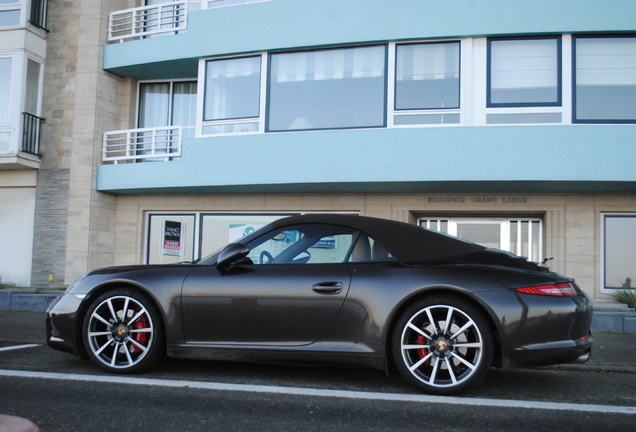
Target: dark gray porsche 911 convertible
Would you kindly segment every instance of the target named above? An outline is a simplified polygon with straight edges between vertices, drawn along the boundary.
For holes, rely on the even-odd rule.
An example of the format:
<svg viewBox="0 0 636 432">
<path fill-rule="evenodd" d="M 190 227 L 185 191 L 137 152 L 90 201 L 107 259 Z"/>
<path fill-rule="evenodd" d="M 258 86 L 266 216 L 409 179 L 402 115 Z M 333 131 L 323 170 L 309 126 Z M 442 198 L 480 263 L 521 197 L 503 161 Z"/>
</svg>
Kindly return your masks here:
<svg viewBox="0 0 636 432">
<path fill-rule="evenodd" d="M 149 369 L 166 354 L 171 357 L 343 364 L 354 364 L 387 370 L 394 364 L 405 379 L 429 393 L 448 394 L 463 391 L 479 382 L 491 366 L 534 366 L 586 361 L 592 349 L 590 329 L 592 309 L 590 300 L 574 282 L 525 259 L 405 223 L 359 216 L 331 215 L 305 215 L 280 219 L 195 263 L 117 267 L 94 270 L 80 277 L 47 312 L 47 342 L 51 347 L 89 357 L 100 367 L 114 373 L 133 373 Z"/>
</svg>

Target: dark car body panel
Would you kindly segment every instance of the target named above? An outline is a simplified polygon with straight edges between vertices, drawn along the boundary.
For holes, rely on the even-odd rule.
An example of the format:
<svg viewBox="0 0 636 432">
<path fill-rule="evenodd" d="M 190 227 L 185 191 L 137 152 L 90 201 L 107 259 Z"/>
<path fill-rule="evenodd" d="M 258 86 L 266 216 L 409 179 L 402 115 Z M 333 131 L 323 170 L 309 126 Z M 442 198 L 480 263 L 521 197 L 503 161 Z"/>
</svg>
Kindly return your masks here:
<svg viewBox="0 0 636 432">
<path fill-rule="evenodd" d="M 348 264 L 320 264 L 305 266 L 292 264 L 249 266 L 236 266 L 224 274 L 212 266 L 201 266 L 187 276 L 184 283 L 182 299 L 183 321 L 186 342 L 269 345 L 278 346 L 308 345 L 320 339 L 328 330 L 337 316 L 348 293 L 351 277 Z M 314 291 L 320 286 L 334 286 L 334 292 L 321 293 Z"/>
<path fill-rule="evenodd" d="M 158 306 L 165 324 L 167 352 L 172 357 L 355 364 L 385 369 L 390 358 L 390 343 L 395 322 L 407 306 L 427 295 L 444 293 L 463 298 L 476 306 L 488 320 L 498 346 L 497 365 L 533 366 L 573 361 L 591 349 L 590 327 L 592 310 L 590 301 L 577 286 L 577 296 L 557 297 L 518 293 L 514 288 L 572 281 L 518 257 L 402 223 L 355 216 L 311 215 L 279 220 L 243 239 L 246 244 L 269 230 L 300 223 L 327 223 L 358 229 L 379 241 L 398 259 L 384 262 L 256 265 L 238 262 L 226 268 L 215 267 L 217 254 L 205 259 L 198 264 L 116 267 L 92 271 L 78 280 L 58 302 L 50 307 L 47 316 L 48 344 L 56 349 L 82 354 L 81 325 L 89 304 L 108 289 L 125 286 L 136 288 L 148 294 Z"/>
</svg>

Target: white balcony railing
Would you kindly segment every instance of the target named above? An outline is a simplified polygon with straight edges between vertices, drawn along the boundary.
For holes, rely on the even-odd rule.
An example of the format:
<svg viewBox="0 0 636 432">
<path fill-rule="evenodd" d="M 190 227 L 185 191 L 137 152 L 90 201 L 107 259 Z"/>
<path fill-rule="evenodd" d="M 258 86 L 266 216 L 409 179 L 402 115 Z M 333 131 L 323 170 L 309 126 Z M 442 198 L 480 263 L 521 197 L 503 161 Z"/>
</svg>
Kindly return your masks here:
<svg viewBox="0 0 636 432">
<path fill-rule="evenodd" d="M 176 33 L 187 29 L 187 24 L 188 0 L 178 1 L 147 6 L 118 11 L 110 13 L 109 24 L 109 30 L 108 41 L 122 41 L 126 39 L 150 36 L 159 34 Z"/>
<path fill-rule="evenodd" d="M 170 160 L 170 158 L 181 156 L 182 126 L 168 126 L 166 127 L 135 129 L 105 132 L 104 136 L 102 161 L 118 163 L 124 161 L 129 162 L 140 162 L 147 159 L 162 160 Z"/>
</svg>

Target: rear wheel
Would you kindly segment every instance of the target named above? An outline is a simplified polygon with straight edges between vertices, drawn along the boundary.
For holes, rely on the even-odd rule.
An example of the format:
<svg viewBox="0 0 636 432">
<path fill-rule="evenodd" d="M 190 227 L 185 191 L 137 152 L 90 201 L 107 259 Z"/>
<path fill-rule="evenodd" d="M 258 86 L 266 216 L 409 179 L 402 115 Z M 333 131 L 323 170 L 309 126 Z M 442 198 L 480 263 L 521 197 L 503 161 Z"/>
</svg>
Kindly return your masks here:
<svg viewBox="0 0 636 432">
<path fill-rule="evenodd" d="M 89 308 L 83 322 L 83 338 L 86 349 L 91 358 L 96 364 L 110 372 L 119 373 L 134 373 L 146 370 L 155 365 L 163 357 L 165 341 L 163 325 L 159 310 L 148 296 L 136 290 L 124 288 L 120 288 L 107 292 L 96 299 Z"/>
<path fill-rule="evenodd" d="M 419 300 L 410 306 L 400 317 L 394 329 L 392 342 L 393 354 L 398 369 L 406 380 L 429 393 L 438 394 L 451 394 L 464 391 L 478 383 L 484 376 L 491 365 L 494 349 L 494 338 L 490 326 L 479 310 L 468 302 L 457 297 L 446 295 L 436 295 Z"/>
</svg>

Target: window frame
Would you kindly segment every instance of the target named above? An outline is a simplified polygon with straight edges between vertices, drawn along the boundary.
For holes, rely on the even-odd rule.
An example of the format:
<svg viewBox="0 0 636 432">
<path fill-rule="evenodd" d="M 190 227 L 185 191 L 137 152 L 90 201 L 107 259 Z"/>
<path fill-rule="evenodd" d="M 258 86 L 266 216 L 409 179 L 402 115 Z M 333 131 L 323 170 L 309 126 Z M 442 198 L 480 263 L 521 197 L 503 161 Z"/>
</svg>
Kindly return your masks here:
<svg viewBox="0 0 636 432">
<path fill-rule="evenodd" d="M 636 124 L 636 116 L 633 120 L 623 119 L 577 119 L 577 80 L 576 57 L 576 45 L 578 39 L 618 39 L 627 38 L 636 39 L 636 34 L 601 34 L 597 35 L 585 34 L 574 34 L 571 39 L 571 50 L 572 74 L 571 78 L 572 86 L 571 94 L 572 106 L 572 124 Z"/>
<path fill-rule="evenodd" d="M 562 35 L 543 35 L 539 36 L 517 37 L 487 37 L 486 60 L 486 108 L 513 108 L 536 107 L 562 107 L 563 103 L 563 41 Z M 502 103 L 492 102 L 491 98 L 492 96 L 492 42 L 505 41 L 526 41 L 528 40 L 555 40 L 557 49 L 556 58 L 556 68 L 557 80 L 556 84 L 557 96 L 557 101 L 553 102 L 530 102 Z"/>
<path fill-rule="evenodd" d="M 395 50 L 394 45 L 387 43 L 379 43 L 381 44 L 355 45 L 349 45 L 341 47 L 335 47 L 300 50 L 273 52 L 268 52 L 266 56 L 268 61 L 265 77 L 266 82 L 265 95 L 266 104 L 264 118 L 264 133 L 282 133 L 311 131 L 332 130 L 367 129 L 388 128 L 388 119 L 389 81 L 390 77 L 389 72 L 390 67 L 389 60 L 389 52 L 391 49 Z M 271 71 L 272 57 L 281 54 L 288 54 L 343 50 L 351 50 L 361 48 L 370 48 L 384 46 L 383 89 L 384 94 L 382 106 L 383 116 L 382 125 L 360 126 L 328 127 L 323 128 L 319 127 L 281 130 L 277 129 L 270 129 L 269 122 L 271 109 L 270 105 L 271 99 Z"/>
<path fill-rule="evenodd" d="M 196 136 L 218 136 L 248 134 L 263 133 L 265 126 L 266 94 L 266 87 L 269 56 L 267 52 L 240 55 L 204 58 L 199 61 L 198 82 L 202 83 L 197 90 L 197 107 Z M 207 62 L 212 61 L 242 59 L 240 58 L 260 57 L 260 79 L 258 96 L 259 98 L 259 111 L 257 117 L 240 118 L 236 119 L 205 120 L 205 99 L 207 87 Z M 233 126 L 250 125 L 255 123 L 257 124 L 256 130 L 249 130 L 250 126 L 246 128 L 247 130 L 240 129 L 236 131 L 212 133 L 207 133 L 203 130 L 207 127 L 222 126 Z"/>
<path fill-rule="evenodd" d="M 139 125 L 141 110 L 141 91 L 142 85 L 149 84 L 169 84 L 169 89 L 168 94 L 169 98 L 168 113 L 168 125 L 164 126 L 181 126 L 185 129 L 191 129 L 196 130 L 196 125 L 197 111 L 195 106 L 195 124 L 188 126 L 171 124 L 173 123 L 174 83 L 197 83 L 197 91 L 194 95 L 198 100 L 199 88 L 199 81 L 196 79 L 175 79 L 173 80 L 144 80 L 137 83 L 137 101 L 135 124 L 135 128 L 141 128 Z M 148 125 L 143 127 L 149 127 Z"/>
<path fill-rule="evenodd" d="M 3 154 L 19 154 L 22 150 L 22 143 L 24 132 L 24 113 L 26 110 L 26 102 L 28 81 L 27 79 L 29 59 L 38 65 L 36 104 L 36 112 L 30 114 L 38 117 L 41 115 L 43 99 L 44 73 L 45 65 L 44 60 L 23 50 L 0 53 L 0 58 L 7 58 L 11 59 L 10 76 L 10 85 L 8 97 L 8 122 L 0 124 L 0 133 L 9 133 L 9 142 L 8 151 L 0 153 Z"/>
<path fill-rule="evenodd" d="M 14 11 L 18 11 L 18 22 L 14 24 L 2 25 L 0 28 L 5 29 L 10 29 L 25 26 L 25 18 L 26 0 L 16 0 L 13 2 L 0 4 L 0 13 Z"/>
<path fill-rule="evenodd" d="M 458 111 L 461 107 L 461 99 L 462 93 L 461 89 L 462 67 L 462 45 L 460 40 L 438 40 L 432 41 L 412 42 L 395 44 L 394 48 L 395 52 L 395 58 L 393 66 L 394 71 L 393 82 L 394 93 L 393 98 L 393 108 L 394 113 L 407 112 L 418 112 L 423 111 L 427 112 L 434 111 Z M 426 45 L 449 45 L 452 44 L 457 44 L 458 56 L 457 58 L 458 64 L 457 106 L 451 107 L 416 108 L 397 108 L 397 103 L 398 99 L 397 88 L 398 76 L 397 72 L 398 64 L 398 51 L 400 47 Z"/>
<path fill-rule="evenodd" d="M 636 213 L 630 212 L 616 213 L 618 212 L 602 212 L 600 220 L 600 229 L 601 233 L 600 250 L 601 269 L 600 274 L 600 285 L 602 293 L 614 293 L 622 288 L 608 288 L 606 283 L 607 275 L 607 235 L 606 231 L 607 225 L 607 220 L 611 218 L 628 218 L 636 220 Z M 634 292 L 636 292 L 636 274 L 633 281 L 632 281 Z"/>
</svg>

